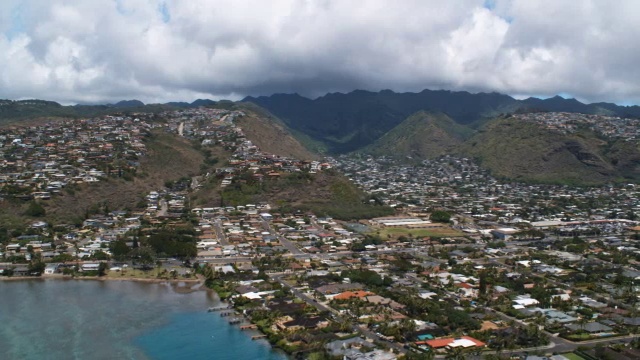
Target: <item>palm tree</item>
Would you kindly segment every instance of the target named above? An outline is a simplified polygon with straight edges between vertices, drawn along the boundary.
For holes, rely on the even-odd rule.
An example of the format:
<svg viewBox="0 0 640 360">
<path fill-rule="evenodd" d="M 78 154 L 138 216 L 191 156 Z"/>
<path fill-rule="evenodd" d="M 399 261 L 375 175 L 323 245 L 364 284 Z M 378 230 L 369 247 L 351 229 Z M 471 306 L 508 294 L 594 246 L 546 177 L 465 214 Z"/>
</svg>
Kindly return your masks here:
<svg viewBox="0 0 640 360">
<path fill-rule="evenodd" d="M 584 316 L 581 316 L 577 321 L 578 325 L 579 324 L 581 332 L 584 332 L 584 329 L 588 321 Z"/>
</svg>

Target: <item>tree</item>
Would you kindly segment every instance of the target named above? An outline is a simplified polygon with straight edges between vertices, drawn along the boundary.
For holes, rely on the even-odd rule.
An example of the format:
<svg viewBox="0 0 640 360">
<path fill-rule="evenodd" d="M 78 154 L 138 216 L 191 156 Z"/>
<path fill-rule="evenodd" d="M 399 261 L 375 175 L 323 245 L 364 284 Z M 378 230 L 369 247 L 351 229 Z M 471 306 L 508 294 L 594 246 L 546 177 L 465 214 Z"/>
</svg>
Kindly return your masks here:
<svg viewBox="0 0 640 360">
<path fill-rule="evenodd" d="M 479 275 L 479 294 L 482 298 L 483 297 L 487 294 L 487 275 L 486 271 L 481 271 Z"/>
<path fill-rule="evenodd" d="M 146 265 L 154 264 L 156 258 L 156 254 L 154 250 L 152 248 L 148 247 L 140 247 L 136 249 L 134 249 L 131 253 L 132 257 L 136 257 L 141 264 Z"/>
<path fill-rule="evenodd" d="M 38 260 L 34 261 L 31 262 L 28 267 L 28 270 L 30 274 L 35 274 L 40 275 L 43 273 L 46 266 L 39 258 Z"/>
<path fill-rule="evenodd" d="M 92 257 L 97 260 L 107 260 L 109 259 L 109 255 L 103 251 L 99 250 L 94 253 Z"/>
<path fill-rule="evenodd" d="M 100 262 L 98 269 L 98 276 L 102 276 L 106 275 L 107 264 L 104 262 Z"/>
<path fill-rule="evenodd" d="M 111 251 L 114 257 L 119 258 L 121 258 L 129 254 L 130 250 L 125 241 L 123 240 L 118 240 L 116 241 L 111 243 Z"/>
<path fill-rule="evenodd" d="M 407 352 L 404 358 L 406 360 L 431 360 L 435 358 L 435 353 L 433 350 L 429 350 L 426 352 L 417 353 L 412 351 Z"/>
<path fill-rule="evenodd" d="M 451 219 L 451 215 L 449 212 L 442 210 L 436 210 L 431 213 L 430 220 L 436 222 L 444 223 L 448 223 Z"/>
<path fill-rule="evenodd" d="M 61 263 L 69 262 L 74 260 L 74 258 L 72 255 L 65 253 L 54 256 L 52 259 L 52 262 L 63 262 Z"/>
<path fill-rule="evenodd" d="M 46 211 L 42 205 L 35 201 L 31 201 L 26 211 L 25 210 L 25 215 L 33 217 L 41 217 L 45 216 L 46 212 Z"/>
</svg>

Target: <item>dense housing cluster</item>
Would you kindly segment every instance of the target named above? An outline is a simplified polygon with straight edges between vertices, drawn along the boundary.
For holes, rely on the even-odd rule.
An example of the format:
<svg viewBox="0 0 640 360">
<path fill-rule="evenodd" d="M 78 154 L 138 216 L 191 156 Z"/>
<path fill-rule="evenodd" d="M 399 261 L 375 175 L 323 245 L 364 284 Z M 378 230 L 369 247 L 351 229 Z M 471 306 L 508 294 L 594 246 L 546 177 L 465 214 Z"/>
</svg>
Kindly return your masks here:
<svg viewBox="0 0 640 360">
<path fill-rule="evenodd" d="M 615 116 L 596 115 L 576 113 L 558 112 L 531 112 L 512 115 L 518 120 L 533 122 L 541 125 L 545 128 L 564 133 L 574 133 L 581 129 L 588 129 L 606 138 L 621 139 L 628 141 L 637 141 L 640 136 L 640 120 L 633 118 L 623 118 Z"/>
<path fill-rule="evenodd" d="M 122 116 L 106 116 L 101 118 L 80 120 L 67 120 L 60 122 L 51 122 L 43 126 L 14 127 L 0 131 L 0 196 L 11 197 L 48 199 L 67 185 L 97 182 L 107 177 L 130 177 L 134 176 L 141 157 L 145 155 L 146 149 L 144 137 L 155 125 L 136 117 Z"/>
</svg>

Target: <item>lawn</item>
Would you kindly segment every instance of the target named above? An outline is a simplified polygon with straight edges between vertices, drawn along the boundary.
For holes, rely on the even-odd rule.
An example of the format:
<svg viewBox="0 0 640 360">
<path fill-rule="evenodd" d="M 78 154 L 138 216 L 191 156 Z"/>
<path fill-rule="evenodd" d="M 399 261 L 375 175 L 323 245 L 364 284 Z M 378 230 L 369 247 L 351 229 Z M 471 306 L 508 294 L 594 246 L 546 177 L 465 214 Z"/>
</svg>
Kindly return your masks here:
<svg viewBox="0 0 640 360">
<path fill-rule="evenodd" d="M 106 277 L 110 278 L 123 279 L 129 278 L 146 279 L 157 279 L 159 273 L 161 273 L 163 269 L 159 269 L 154 267 L 152 270 L 145 271 L 137 269 L 129 268 L 123 271 L 107 271 Z"/>
<path fill-rule="evenodd" d="M 443 227 L 439 228 L 429 228 L 427 229 L 423 228 L 419 229 L 399 228 L 385 228 L 380 230 L 380 235 L 383 239 L 388 237 L 389 235 L 394 238 L 401 236 L 426 237 L 452 237 L 463 236 L 462 232 L 455 230 L 449 227 Z"/>
<path fill-rule="evenodd" d="M 155 269 L 149 271 L 145 271 L 134 269 L 129 268 L 123 271 L 107 271 L 107 277 L 112 278 L 157 278 L 157 269 L 153 268 Z"/>
<path fill-rule="evenodd" d="M 562 354 L 562 356 L 563 356 L 570 360 L 585 360 L 585 359 L 579 356 L 574 353 L 569 353 L 567 354 Z"/>
<path fill-rule="evenodd" d="M 566 336 L 567 339 L 573 341 L 582 341 L 589 340 L 594 338 L 595 337 L 587 333 L 583 333 L 581 334 L 571 334 Z"/>
</svg>

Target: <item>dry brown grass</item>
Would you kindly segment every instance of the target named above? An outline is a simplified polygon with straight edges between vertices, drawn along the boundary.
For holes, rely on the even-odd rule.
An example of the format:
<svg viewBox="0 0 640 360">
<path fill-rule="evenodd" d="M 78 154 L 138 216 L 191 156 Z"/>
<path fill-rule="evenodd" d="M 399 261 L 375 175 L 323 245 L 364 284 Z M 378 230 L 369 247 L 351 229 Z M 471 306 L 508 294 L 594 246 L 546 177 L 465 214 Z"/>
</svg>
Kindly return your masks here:
<svg viewBox="0 0 640 360">
<path fill-rule="evenodd" d="M 107 206 L 110 210 L 123 209 L 135 209 L 137 205 L 149 191 L 163 189 L 165 181 L 178 179 L 185 176 L 193 176 L 198 174 L 204 158 L 203 154 L 192 147 L 190 142 L 176 135 L 157 132 L 147 141 L 148 154 L 141 161 L 137 176 L 131 181 L 111 178 L 98 183 L 80 185 L 78 190 L 72 193 L 63 190 L 62 196 L 56 196 L 46 202 L 47 219 L 54 222 L 75 222 L 84 217 L 85 213 L 98 204 Z"/>
<path fill-rule="evenodd" d="M 248 139 L 249 139 L 263 151 L 269 153 L 304 160 L 313 160 L 318 158 L 318 156 L 310 152 L 281 125 L 272 120 L 258 116 L 252 113 L 248 113 L 248 115 L 241 118 L 237 121 L 243 130 Z"/>
</svg>

